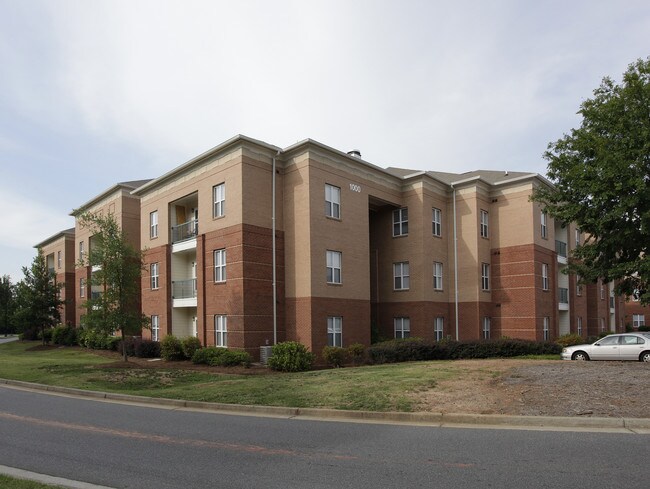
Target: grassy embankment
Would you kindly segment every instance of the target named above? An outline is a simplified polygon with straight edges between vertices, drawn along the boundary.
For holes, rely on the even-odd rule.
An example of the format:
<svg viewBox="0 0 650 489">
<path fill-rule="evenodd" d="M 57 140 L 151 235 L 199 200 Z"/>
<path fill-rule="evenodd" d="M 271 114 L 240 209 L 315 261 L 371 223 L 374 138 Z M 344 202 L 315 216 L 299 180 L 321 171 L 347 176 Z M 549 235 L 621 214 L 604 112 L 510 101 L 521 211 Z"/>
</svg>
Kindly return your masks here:
<svg viewBox="0 0 650 489">
<path fill-rule="evenodd" d="M 0 346 L 0 378 L 19 380 L 84 389 L 146 396 L 240 404 L 297 407 L 316 407 L 340 409 L 386 411 L 418 411 L 417 394 L 436 387 L 437 383 L 469 374 L 467 369 L 448 361 L 418 362 L 313 371 L 301 373 L 261 375 L 239 375 L 186 370 L 175 368 L 95 368 L 114 360 L 74 348 L 57 348 L 29 351 L 36 343 L 13 342 Z M 471 374 L 493 378 L 496 373 L 477 367 Z"/>
<path fill-rule="evenodd" d="M 10 477 L 8 476 L 0 475 L 0 486 L 4 489 L 64 489 L 60 486 L 49 485 L 27 480 Z"/>
</svg>

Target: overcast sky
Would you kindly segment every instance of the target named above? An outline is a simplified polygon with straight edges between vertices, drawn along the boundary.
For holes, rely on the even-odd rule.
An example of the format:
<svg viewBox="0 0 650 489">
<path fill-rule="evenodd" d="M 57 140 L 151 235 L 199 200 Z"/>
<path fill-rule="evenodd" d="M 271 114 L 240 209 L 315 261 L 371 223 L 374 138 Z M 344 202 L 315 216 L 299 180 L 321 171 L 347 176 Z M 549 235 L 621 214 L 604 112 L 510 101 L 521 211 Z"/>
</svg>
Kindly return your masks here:
<svg viewBox="0 0 650 489">
<path fill-rule="evenodd" d="M 376 165 L 458 172 L 481 169 L 546 172 L 542 154 L 548 144 L 581 122 L 575 112 L 606 74 L 619 81 L 629 62 L 650 55 L 650 4 L 649 0 L 587 1 L 410 1 L 299 0 L 291 1 L 0 0 L 0 207 L 4 213 L 0 230 L 0 274 L 11 274 L 13 283 L 22 278 L 20 267 L 31 263 L 35 244 L 75 223 L 68 213 L 117 182 L 156 177 L 239 133 L 284 147 L 309 137 L 343 151 L 360 149 L 364 159 Z"/>
</svg>

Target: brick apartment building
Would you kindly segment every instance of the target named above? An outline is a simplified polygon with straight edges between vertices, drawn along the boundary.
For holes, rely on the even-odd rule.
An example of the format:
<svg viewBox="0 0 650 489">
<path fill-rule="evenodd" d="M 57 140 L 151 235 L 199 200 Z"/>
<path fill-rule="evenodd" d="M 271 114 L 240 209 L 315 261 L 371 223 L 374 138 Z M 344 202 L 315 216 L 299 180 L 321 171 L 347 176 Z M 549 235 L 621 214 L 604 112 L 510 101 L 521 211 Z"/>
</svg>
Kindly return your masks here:
<svg viewBox="0 0 650 489">
<path fill-rule="evenodd" d="M 569 252 L 585 238 L 574 225 L 555 222 L 528 198 L 536 187 L 550 183 L 537 173 L 478 171 L 460 174 L 377 167 L 361 159 L 359 151 L 346 153 L 309 139 L 283 148 L 239 135 L 152 180 L 118 184 L 82 206 L 78 211 L 113 212 L 136 245 L 145 250 L 145 270 L 142 281 L 142 312 L 151 318 L 151 330 L 142 334 L 158 340 L 169 334 L 200 337 L 202 344 L 244 348 L 257 357 L 260 346 L 296 339 L 318 353 L 326 345 L 370 344 L 371 339 L 415 336 L 434 339 L 447 337 L 465 339 L 509 337 L 542 340 L 572 332 L 585 336 L 625 328 L 625 303 L 613 294 L 612 284 L 579 285 L 574 277 L 563 273 Z M 75 230 L 75 264 L 93 242 L 89 232 L 78 225 Z M 81 302 L 91 269 L 76 269 L 75 284 L 77 303 Z M 77 306 L 77 325 L 83 312 Z"/>
<path fill-rule="evenodd" d="M 66 324 L 76 325 L 76 309 L 75 290 L 74 286 L 75 280 L 75 256 L 74 252 L 75 240 L 75 229 L 71 228 L 60 232 L 34 246 L 43 253 L 48 269 L 56 275 L 55 279 L 58 284 L 62 284 L 59 294 L 60 299 L 66 302 L 60 309 L 61 323 Z"/>
</svg>

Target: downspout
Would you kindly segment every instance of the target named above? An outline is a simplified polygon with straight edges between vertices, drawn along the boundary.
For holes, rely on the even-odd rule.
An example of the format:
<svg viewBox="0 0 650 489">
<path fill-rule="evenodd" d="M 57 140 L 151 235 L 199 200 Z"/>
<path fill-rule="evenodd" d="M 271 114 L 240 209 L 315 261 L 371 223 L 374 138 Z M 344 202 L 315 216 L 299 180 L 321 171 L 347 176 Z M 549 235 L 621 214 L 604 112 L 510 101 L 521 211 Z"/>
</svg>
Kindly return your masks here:
<svg viewBox="0 0 650 489">
<path fill-rule="evenodd" d="M 456 190 L 453 183 L 450 184 L 453 190 L 453 230 L 454 252 L 454 290 L 455 298 L 454 296 L 455 312 L 455 324 L 456 340 L 459 341 L 459 328 L 458 305 L 458 262 L 457 229 L 456 197 Z"/>
<path fill-rule="evenodd" d="M 272 278 L 273 312 L 273 345 L 277 345 L 277 295 L 276 272 L 276 158 L 280 155 L 281 151 L 279 149 L 276 154 L 272 159 Z"/>
</svg>

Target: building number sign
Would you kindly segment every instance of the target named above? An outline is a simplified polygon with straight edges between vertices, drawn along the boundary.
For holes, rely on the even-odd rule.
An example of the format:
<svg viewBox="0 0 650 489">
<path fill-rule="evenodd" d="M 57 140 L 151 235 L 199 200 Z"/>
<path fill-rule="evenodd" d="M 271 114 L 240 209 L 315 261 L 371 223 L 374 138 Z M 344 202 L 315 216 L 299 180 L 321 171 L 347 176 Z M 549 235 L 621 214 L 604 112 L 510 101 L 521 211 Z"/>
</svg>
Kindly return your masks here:
<svg viewBox="0 0 650 489">
<path fill-rule="evenodd" d="M 357 192 L 360 193 L 361 191 L 361 186 L 357 184 L 350 183 L 349 186 L 351 191 Z"/>
</svg>

